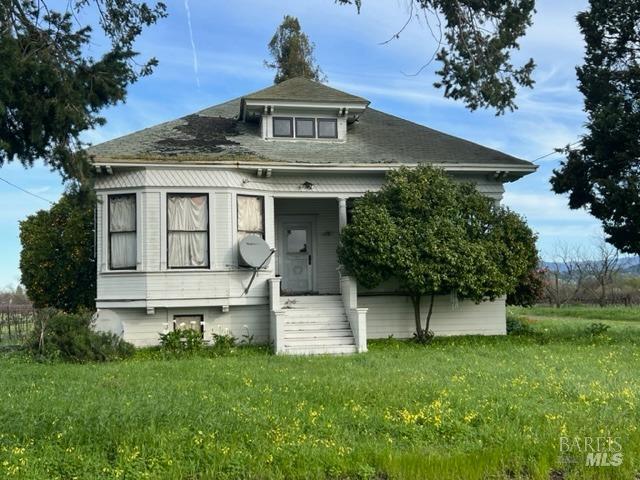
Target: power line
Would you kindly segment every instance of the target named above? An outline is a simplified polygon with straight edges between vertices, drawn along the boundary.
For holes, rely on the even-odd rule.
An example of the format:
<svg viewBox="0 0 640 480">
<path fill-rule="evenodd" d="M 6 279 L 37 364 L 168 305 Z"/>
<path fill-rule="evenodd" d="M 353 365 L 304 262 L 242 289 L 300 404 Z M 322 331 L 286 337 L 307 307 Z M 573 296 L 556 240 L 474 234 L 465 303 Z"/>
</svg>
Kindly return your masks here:
<svg viewBox="0 0 640 480">
<path fill-rule="evenodd" d="M 13 187 L 27 194 L 44 201 L 54 206 L 54 202 L 50 200 L 39 195 L 29 191 L 9 181 L 1 177 L 0 176 L 0 180 Z"/>
<path fill-rule="evenodd" d="M 534 163 L 537 161 L 555 154 L 559 153 L 561 153 L 555 150 L 554 151 L 538 157 L 531 161 Z M 577 141 L 568 145 L 567 146 L 567 147 L 571 147 L 578 144 L 582 142 L 582 140 L 581 139 Z"/>
</svg>

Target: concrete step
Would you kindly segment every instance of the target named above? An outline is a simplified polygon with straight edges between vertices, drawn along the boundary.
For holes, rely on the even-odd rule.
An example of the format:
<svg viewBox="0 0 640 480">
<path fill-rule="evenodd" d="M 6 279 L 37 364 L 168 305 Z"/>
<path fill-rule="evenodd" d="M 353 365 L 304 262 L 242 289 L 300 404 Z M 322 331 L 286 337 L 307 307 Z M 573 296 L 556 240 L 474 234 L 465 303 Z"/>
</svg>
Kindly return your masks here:
<svg viewBox="0 0 640 480">
<path fill-rule="evenodd" d="M 316 346 L 310 347 L 306 346 L 302 347 L 290 347 L 285 349 L 284 354 L 291 355 L 317 355 L 326 354 L 339 355 L 356 353 L 356 349 L 355 345 L 342 345 L 340 346 Z"/>
</svg>

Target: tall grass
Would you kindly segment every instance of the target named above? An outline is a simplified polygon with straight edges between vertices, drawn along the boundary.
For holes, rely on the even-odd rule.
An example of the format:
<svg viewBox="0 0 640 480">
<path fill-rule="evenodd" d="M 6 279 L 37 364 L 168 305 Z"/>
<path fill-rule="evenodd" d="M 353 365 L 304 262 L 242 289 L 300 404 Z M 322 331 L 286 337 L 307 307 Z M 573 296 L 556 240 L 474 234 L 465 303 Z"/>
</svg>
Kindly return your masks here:
<svg viewBox="0 0 640 480">
<path fill-rule="evenodd" d="M 519 308 L 511 307 L 511 311 L 517 314 L 521 314 L 539 317 L 572 318 L 584 320 L 630 321 L 640 321 L 640 307 L 636 306 L 631 307 L 627 306 L 611 306 L 603 307 L 580 305 L 574 306 L 565 306 L 558 308 L 547 306 L 539 306 L 528 308 Z"/>
<path fill-rule="evenodd" d="M 640 328 L 614 326 L 602 336 L 590 336 L 583 325 L 566 321 L 557 327 L 551 322 L 533 323 L 534 336 L 438 338 L 427 347 L 393 340 L 372 342 L 368 354 L 339 357 L 279 357 L 258 348 L 236 349 L 225 357 L 161 360 L 144 350 L 136 360 L 110 364 L 39 365 L 15 356 L 0 357 L 0 478 L 74 478 L 304 479 L 309 478 L 354 479 L 532 479 L 635 478 L 640 456 L 640 376 Z M 586 467 L 580 454 L 577 465 L 560 462 L 559 439 L 561 435 L 576 437 L 609 435 L 619 437 L 625 459 L 620 467 Z"/>
</svg>

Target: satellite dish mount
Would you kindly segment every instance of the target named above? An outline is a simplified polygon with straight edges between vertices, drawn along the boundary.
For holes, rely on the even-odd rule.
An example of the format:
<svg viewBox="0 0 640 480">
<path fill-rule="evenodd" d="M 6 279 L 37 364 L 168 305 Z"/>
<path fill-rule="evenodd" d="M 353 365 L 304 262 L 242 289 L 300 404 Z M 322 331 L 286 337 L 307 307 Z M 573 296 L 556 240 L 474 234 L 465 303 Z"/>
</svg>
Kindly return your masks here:
<svg viewBox="0 0 640 480">
<path fill-rule="evenodd" d="M 242 239 L 239 243 L 239 253 L 241 266 L 247 267 L 253 269 L 253 274 L 249 283 L 242 295 L 247 294 L 259 270 L 265 266 L 276 251 L 276 248 L 271 248 L 263 238 L 254 234 L 250 234 Z"/>
</svg>

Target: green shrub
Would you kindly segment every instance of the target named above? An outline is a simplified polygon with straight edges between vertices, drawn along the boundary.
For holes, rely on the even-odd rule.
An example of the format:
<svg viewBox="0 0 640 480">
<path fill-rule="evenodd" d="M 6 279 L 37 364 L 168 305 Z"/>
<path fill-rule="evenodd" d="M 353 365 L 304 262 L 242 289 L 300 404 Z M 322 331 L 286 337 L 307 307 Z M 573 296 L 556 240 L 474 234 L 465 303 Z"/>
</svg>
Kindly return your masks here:
<svg viewBox="0 0 640 480">
<path fill-rule="evenodd" d="M 204 340 L 200 332 L 192 329 L 177 329 L 164 334 L 160 334 L 160 343 L 163 350 L 173 353 L 180 354 L 192 354 L 200 351 L 205 347 Z"/>
<path fill-rule="evenodd" d="M 590 327 L 587 327 L 587 333 L 591 336 L 599 336 L 604 334 L 609 330 L 610 326 L 600 322 L 596 322 L 598 323 L 593 323 L 588 326 Z"/>
<path fill-rule="evenodd" d="M 213 341 L 213 348 L 218 351 L 228 351 L 232 349 L 236 346 L 236 338 L 229 334 L 220 334 L 212 333 Z"/>
<path fill-rule="evenodd" d="M 26 347 L 33 357 L 39 360 L 60 360 L 73 362 L 106 361 L 118 360 L 132 356 L 135 348 L 115 334 L 104 332 L 96 332 L 93 328 L 92 314 L 87 311 L 81 311 L 77 313 L 66 313 L 53 310 L 46 310 L 38 313 L 33 332 L 29 338 Z"/>
<path fill-rule="evenodd" d="M 506 321 L 506 330 L 508 335 L 530 335 L 534 333 L 532 327 L 527 323 L 520 318 L 514 315 L 508 314 Z"/>
</svg>

